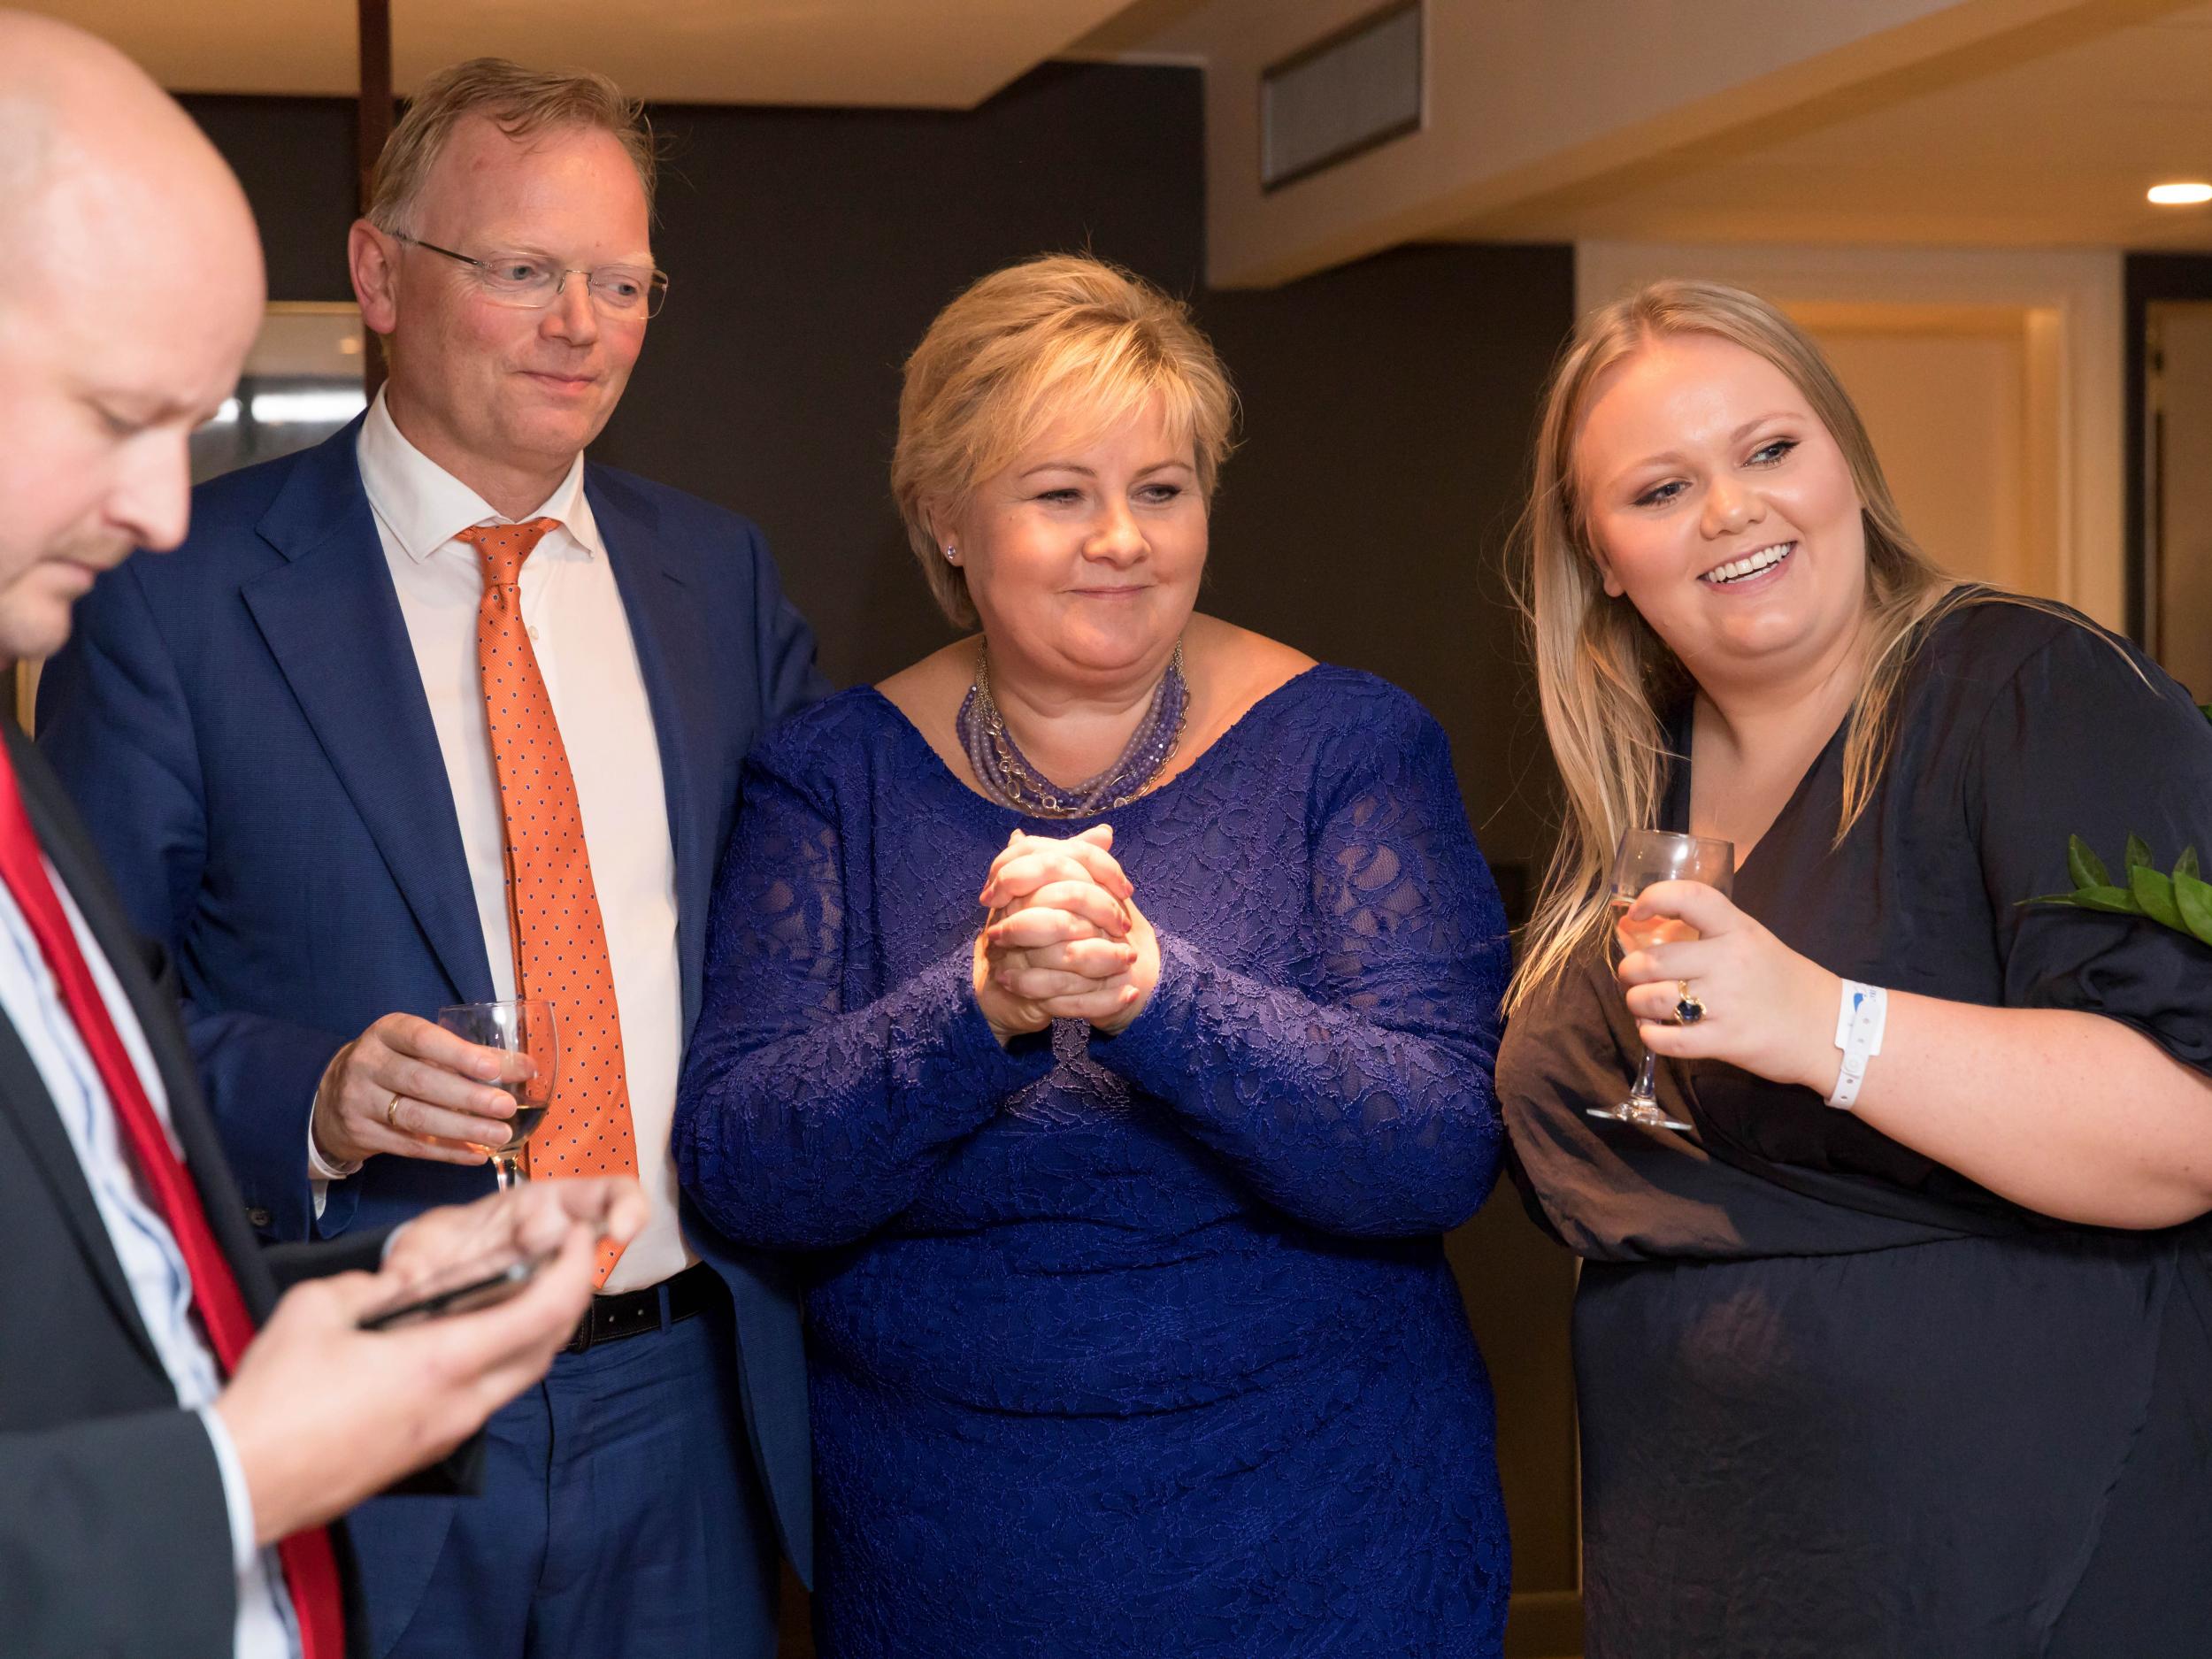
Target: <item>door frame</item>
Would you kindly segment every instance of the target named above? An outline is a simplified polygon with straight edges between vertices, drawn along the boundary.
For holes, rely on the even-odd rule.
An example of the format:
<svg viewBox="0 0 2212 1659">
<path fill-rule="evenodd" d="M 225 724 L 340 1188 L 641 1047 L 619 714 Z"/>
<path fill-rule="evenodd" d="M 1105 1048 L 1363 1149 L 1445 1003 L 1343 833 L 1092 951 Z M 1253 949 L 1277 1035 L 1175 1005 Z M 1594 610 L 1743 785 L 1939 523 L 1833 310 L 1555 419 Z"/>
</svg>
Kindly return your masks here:
<svg viewBox="0 0 2212 1659">
<path fill-rule="evenodd" d="M 2122 341 L 2124 378 L 2124 475 L 2128 482 L 2124 502 L 2125 633 L 2147 651 L 2157 655 L 2149 532 L 2153 481 L 2149 462 L 2147 333 L 2149 306 L 2166 301 L 2212 301 L 2212 255 L 2186 253 L 2128 253 L 2124 259 L 2124 318 Z"/>
</svg>

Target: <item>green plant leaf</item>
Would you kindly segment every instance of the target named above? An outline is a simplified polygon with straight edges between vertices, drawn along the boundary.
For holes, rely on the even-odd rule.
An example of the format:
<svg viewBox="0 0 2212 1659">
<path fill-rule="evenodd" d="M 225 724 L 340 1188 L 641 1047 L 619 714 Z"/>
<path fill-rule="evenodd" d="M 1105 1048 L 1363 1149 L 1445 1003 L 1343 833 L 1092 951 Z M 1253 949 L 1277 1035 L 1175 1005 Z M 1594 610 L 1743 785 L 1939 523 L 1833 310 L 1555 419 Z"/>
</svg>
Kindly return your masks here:
<svg viewBox="0 0 2212 1659">
<path fill-rule="evenodd" d="M 2144 915 L 2176 931 L 2185 931 L 2175 902 L 2171 878 L 2148 865 L 2138 864 L 2129 869 L 2131 888 Z"/>
<path fill-rule="evenodd" d="M 2212 884 L 2204 879 L 2202 864 L 2194 844 L 2185 846 L 2170 875 L 2155 867 L 2150 847 L 2139 834 L 2129 833 L 2124 850 L 2124 886 L 2112 884 L 2108 869 L 2080 834 L 2070 835 L 2067 852 L 2069 873 L 2078 885 L 2071 893 L 2046 894 L 2017 902 L 2020 906 L 2050 905 L 2132 916 L 2147 919 L 2212 946 Z M 2212 705 L 2205 705 L 2208 718 L 2212 717 Z"/>
<path fill-rule="evenodd" d="M 2173 879 L 2174 896 L 2177 910 L 2189 933 L 2208 946 L 2212 946 L 2212 885 L 2190 873 L 2177 872 Z"/>
<path fill-rule="evenodd" d="M 2021 901 L 2021 904 L 2047 904 L 2136 916 L 2144 914 L 2133 894 L 2128 889 L 2104 884 L 2085 886 L 2071 893 L 2041 895 Z"/>
<path fill-rule="evenodd" d="M 2078 887 L 2102 887 L 2110 885 L 2110 876 L 2103 862 L 2081 836 L 2075 834 L 2069 837 L 2068 856 L 2068 873 Z"/>
</svg>

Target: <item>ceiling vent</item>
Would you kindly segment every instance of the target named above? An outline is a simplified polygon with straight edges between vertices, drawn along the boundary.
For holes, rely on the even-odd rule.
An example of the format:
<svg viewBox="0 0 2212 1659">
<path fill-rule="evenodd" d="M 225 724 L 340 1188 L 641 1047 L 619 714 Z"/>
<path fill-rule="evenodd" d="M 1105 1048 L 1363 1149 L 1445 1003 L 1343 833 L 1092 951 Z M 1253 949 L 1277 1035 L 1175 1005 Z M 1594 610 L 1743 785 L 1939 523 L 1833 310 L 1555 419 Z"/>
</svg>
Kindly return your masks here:
<svg viewBox="0 0 2212 1659">
<path fill-rule="evenodd" d="M 1263 70 L 1261 78 L 1262 180 L 1263 188 L 1273 191 L 1421 127 L 1424 118 L 1424 21 L 1422 0 L 1399 0 Z"/>
</svg>

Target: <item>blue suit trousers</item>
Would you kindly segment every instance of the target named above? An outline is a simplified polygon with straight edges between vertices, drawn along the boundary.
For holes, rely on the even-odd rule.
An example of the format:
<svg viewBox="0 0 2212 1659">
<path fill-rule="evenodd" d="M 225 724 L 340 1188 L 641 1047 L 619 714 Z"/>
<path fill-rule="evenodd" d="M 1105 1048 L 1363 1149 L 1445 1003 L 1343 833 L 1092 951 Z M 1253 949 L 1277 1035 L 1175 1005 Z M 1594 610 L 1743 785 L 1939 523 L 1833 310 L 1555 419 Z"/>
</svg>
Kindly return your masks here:
<svg viewBox="0 0 2212 1659">
<path fill-rule="evenodd" d="M 745 1440 L 731 1314 L 719 1304 L 693 1318 L 559 1358 L 547 1379 L 495 1416 L 489 1427 L 483 1492 L 472 1500 L 377 1500 L 356 1512 L 349 1525 L 368 1595 L 375 1659 L 773 1659 L 779 1578 L 775 1526 Z M 422 1558 L 424 1503 L 444 1503 L 451 1516 L 434 1556 Z"/>
</svg>

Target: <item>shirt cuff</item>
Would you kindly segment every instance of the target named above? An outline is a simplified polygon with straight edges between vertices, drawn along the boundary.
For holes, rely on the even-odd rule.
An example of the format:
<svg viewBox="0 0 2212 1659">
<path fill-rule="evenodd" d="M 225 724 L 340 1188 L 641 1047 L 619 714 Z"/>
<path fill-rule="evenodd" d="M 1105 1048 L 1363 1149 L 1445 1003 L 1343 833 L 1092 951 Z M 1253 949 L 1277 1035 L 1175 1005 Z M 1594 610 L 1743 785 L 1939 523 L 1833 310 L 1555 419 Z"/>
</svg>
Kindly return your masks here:
<svg viewBox="0 0 2212 1659">
<path fill-rule="evenodd" d="M 211 1404 L 199 1408 L 196 1414 L 204 1425 L 218 1465 L 229 1522 L 234 1572 L 242 1576 L 249 1571 L 257 1557 L 256 1526 L 251 1498 L 232 1439 L 219 1412 Z"/>
<path fill-rule="evenodd" d="M 325 1156 L 317 1142 L 313 1127 L 313 1110 L 311 1102 L 307 1138 L 307 1164 L 313 1211 L 319 1220 L 326 1209 L 329 1182 L 357 1174 L 363 1166 L 361 1162 L 336 1163 Z"/>
</svg>

